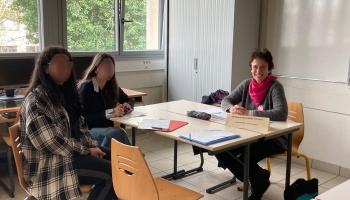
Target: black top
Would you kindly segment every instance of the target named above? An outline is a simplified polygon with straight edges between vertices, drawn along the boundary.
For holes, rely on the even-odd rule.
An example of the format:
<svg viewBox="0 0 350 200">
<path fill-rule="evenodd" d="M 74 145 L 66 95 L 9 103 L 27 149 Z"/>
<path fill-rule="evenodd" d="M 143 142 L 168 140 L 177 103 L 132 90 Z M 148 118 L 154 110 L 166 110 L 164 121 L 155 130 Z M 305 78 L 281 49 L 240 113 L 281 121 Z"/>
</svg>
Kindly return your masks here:
<svg viewBox="0 0 350 200">
<path fill-rule="evenodd" d="M 80 98 L 82 106 L 82 114 L 87 124 L 89 129 L 93 128 L 106 127 L 113 127 L 114 123 L 110 120 L 106 118 L 106 109 L 113 109 L 113 105 L 106 105 L 105 100 L 103 96 L 103 90 L 99 89 L 99 93 L 94 90 L 94 86 L 92 80 L 87 80 L 80 85 L 78 89 L 79 90 Z M 117 88 L 119 89 L 118 101 L 120 104 L 127 103 L 133 108 L 134 106 L 134 101 L 130 98 L 124 92 L 121 88 Z"/>
</svg>

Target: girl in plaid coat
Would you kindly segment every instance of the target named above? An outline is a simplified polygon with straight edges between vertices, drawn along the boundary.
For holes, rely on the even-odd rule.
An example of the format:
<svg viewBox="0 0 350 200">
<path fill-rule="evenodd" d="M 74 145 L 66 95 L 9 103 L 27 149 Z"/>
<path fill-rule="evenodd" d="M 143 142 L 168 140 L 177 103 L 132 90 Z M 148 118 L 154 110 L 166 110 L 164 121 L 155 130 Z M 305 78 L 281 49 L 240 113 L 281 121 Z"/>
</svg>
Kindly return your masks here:
<svg viewBox="0 0 350 200">
<path fill-rule="evenodd" d="M 20 113 L 20 138 L 22 143 L 24 176 L 32 195 L 38 199 L 58 199 L 60 200 L 71 199 L 81 196 L 81 192 L 79 188 L 79 184 L 90 184 L 95 186 L 91 191 L 88 199 L 117 199 L 112 183 L 110 156 L 110 149 L 99 147 L 96 140 L 92 138 L 83 117 L 81 115 L 81 106 L 74 76 L 72 72 L 72 58 L 69 52 L 65 49 L 61 47 L 48 47 L 38 55 L 28 91 Z"/>
</svg>

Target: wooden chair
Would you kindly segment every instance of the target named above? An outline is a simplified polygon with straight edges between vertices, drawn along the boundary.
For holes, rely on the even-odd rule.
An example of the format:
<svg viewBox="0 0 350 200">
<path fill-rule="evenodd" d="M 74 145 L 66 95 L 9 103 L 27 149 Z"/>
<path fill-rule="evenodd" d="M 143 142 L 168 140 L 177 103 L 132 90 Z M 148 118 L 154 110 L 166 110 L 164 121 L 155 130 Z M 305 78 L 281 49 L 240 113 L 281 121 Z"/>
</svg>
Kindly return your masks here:
<svg viewBox="0 0 350 200">
<path fill-rule="evenodd" d="M 161 178 L 153 178 L 148 166 L 139 147 L 131 146 L 123 144 L 112 138 L 111 147 L 112 154 L 111 159 L 112 166 L 113 186 L 115 191 L 119 199 L 124 200 L 174 200 L 172 199 L 191 200 L 200 199 L 203 195 L 168 181 Z"/>
<path fill-rule="evenodd" d="M 311 178 L 310 166 L 310 162 L 307 156 L 298 152 L 298 149 L 303 139 L 304 135 L 304 117 L 302 103 L 292 102 L 288 102 L 288 119 L 295 122 L 302 123 L 303 125 L 299 130 L 293 133 L 292 150 L 292 156 L 295 157 L 301 157 L 305 159 L 305 160 L 306 166 L 305 164 L 307 175 L 307 179 L 310 180 Z M 273 155 L 268 158 L 266 158 L 266 161 L 267 169 L 271 172 L 270 158 L 273 158 L 279 156 L 287 156 L 287 152 L 283 152 L 285 153 L 277 154 Z M 237 189 L 241 192 L 243 190 L 243 186 L 239 186 Z"/>
<path fill-rule="evenodd" d="M 293 133 L 292 150 L 292 156 L 297 158 L 301 157 L 305 159 L 305 164 L 307 175 L 307 179 L 309 180 L 311 179 L 310 164 L 309 158 L 305 155 L 298 152 L 298 149 L 303 139 L 304 135 L 304 117 L 302 103 L 292 102 L 288 102 L 288 119 L 299 123 L 302 123 L 303 125 L 299 130 Z M 271 172 L 270 158 L 273 158 L 279 156 L 287 156 L 287 152 L 283 152 L 285 153 L 277 154 L 273 155 L 268 158 L 266 158 L 267 169 Z"/>
<path fill-rule="evenodd" d="M 10 141 L 16 166 L 18 177 L 19 182 L 24 191 L 29 195 L 31 195 L 27 188 L 28 188 L 27 184 L 24 179 L 24 173 L 23 169 L 22 156 L 21 145 L 19 135 L 19 124 L 17 123 L 10 127 L 9 126 L 9 131 Z M 93 185 L 81 185 L 80 188 L 81 192 L 86 193 L 90 191 L 92 186 Z"/>
<path fill-rule="evenodd" d="M 7 155 L 7 159 L 9 174 L 9 178 L 10 182 L 9 187 L 0 180 L 0 185 L 4 187 L 4 188 L 8 193 L 11 198 L 15 197 L 14 196 L 14 188 L 15 190 L 14 182 L 14 178 L 12 156 L 12 151 L 9 133 L 2 133 L 1 136 L 7 145 L 8 146 Z M 19 119 L 19 113 L 20 107 L 12 107 L 14 108 L 9 108 L 1 109 L 0 113 L 13 112 L 17 112 L 17 114 L 15 118 L 11 119 L 4 118 L 1 116 L 0 122 L 3 123 L 17 123 Z"/>
</svg>

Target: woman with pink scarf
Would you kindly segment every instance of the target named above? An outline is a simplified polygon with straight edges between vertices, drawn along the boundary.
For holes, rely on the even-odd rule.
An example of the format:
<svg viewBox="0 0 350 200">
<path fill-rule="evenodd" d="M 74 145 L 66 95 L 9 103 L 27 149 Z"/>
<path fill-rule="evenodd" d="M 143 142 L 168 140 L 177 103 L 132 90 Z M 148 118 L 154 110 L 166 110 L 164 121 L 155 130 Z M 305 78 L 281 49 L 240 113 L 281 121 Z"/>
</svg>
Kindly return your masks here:
<svg viewBox="0 0 350 200">
<path fill-rule="evenodd" d="M 282 84 L 276 80 L 277 78 L 271 75 L 273 68 L 274 70 L 273 58 L 271 54 L 267 49 L 257 50 L 252 52 L 249 63 L 252 75 L 252 78 L 246 79 L 229 95 L 223 99 L 221 105 L 222 109 L 232 114 L 246 115 L 262 117 L 269 117 L 271 121 L 284 121 L 287 119 L 288 111 L 287 102 Z M 258 165 L 259 161 L 271 155 L 284 152 L 287 146 L 287 137 L 281 137 L 265 141 L 262 140 L 252 144 L 250 148 L 250 159 L 249 180 L 251 184 L 252 192 L 248 200 L 257 200 L 261 199 L 263 195 L 270 185 L 269 176 L 270 178 L 270 172 L 262 168 Z M 216 156 L 221 166 L 230 170 L 235 176 L 239 180 L 243 181 L 243 165 L 233 158 L 230 154 L 237 155 L 243 163 L 244 157 L 244 148 L 243 147 L 217 154 Z"/>
</svg>

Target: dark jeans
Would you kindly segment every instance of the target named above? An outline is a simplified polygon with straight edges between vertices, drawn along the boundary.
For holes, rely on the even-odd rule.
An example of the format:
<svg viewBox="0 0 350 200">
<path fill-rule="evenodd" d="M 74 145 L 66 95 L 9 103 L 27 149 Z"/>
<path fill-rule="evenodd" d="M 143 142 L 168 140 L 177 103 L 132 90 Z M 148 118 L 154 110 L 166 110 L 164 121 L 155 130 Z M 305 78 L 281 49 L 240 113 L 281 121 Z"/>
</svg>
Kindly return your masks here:
<svg viewBox="0 0 350 200">
<path fill-rule="evenodd" d="M 94 186 L 89 195 L 88 200 L 104 200 L 118 199 L 114 191 L 112 178 L 111 161 L 110 163 L 111 157 L 111 152 L 109 148 L 99 147 L 102 151 L 106 153 L 103 159 L 98 158 L 91 156 L 75 156 L 73 164 L 75 170 L 77 171 L 79 183 L 81 185 L 89 184 Z"/>
<path fill-rule="evenodd" d="M 111 138 L 113 138 L 120 142 L 124 144 L 130 145 L 131 144 L 125 132 L 122 130 L 118 128 L 112 127 L 107 127 L 105 128 L 92 128 L 90 131 L 92 136 L 98 141 L 98 145 L 101 146 L 110 148 L 111 146 Z"/>
<path fill-rule="evenodd" d="M 251 182 L 262 177 L 264 172 L 262 168 L 258 164 L 259 161 L 274 154 L 281 153 L 287 150 L 279 144 L 279 142 L 273 139 L 271 140 L 263 141 L 259 141 L 250 145 L 250 154 L 249 179 Z M 219 166 L 228 168 L 235 176 L 235 177 L 241 181 L 243 181 L 244 169 L 242 164 L 232 157 L 228 152 L 223 152 L 215 155 L 219 162 Z M 236 156 L 244 163 L 244 146 L 239 148 L 228 151 L 232 154 Z"/>
</svg>

